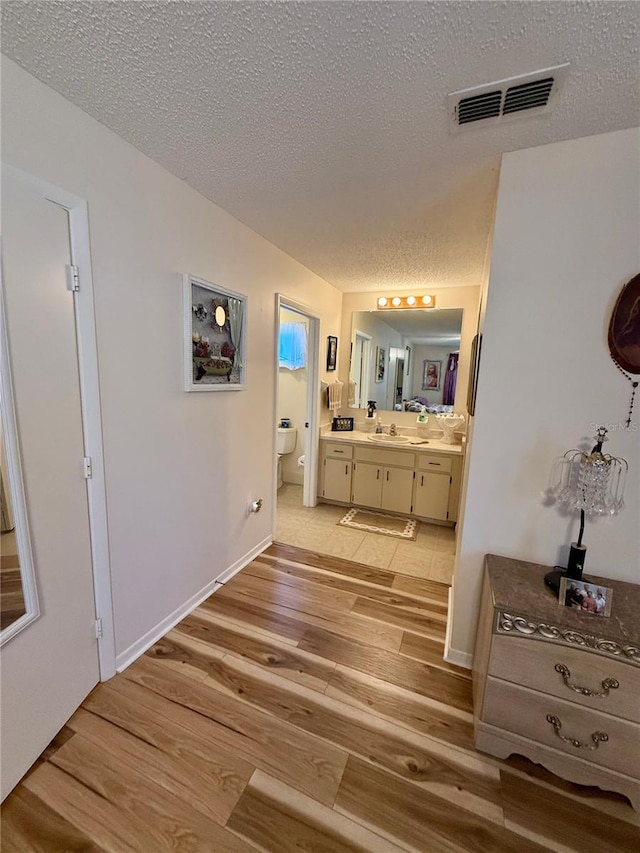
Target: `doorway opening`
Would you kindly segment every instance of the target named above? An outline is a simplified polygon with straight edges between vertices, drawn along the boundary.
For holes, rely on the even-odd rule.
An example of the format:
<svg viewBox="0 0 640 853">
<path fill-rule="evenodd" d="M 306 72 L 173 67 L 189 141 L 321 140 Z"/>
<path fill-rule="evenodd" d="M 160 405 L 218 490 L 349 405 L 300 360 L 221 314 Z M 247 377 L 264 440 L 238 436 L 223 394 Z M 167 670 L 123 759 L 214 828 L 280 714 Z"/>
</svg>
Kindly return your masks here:
<svg viewBox="0 0 640 853">
<path fill-rule="evenodd" d="M 299 507 L 315 507 L 317 502 L 317 475 L 319 388 L 319 317 L 306 306 L 278 293 L 276 302 L 276 388 L 274 433 L 276 438 L 275 471 L 274 530 L 278 530 L 277 504 L 285 498 Z"/>
</svg>

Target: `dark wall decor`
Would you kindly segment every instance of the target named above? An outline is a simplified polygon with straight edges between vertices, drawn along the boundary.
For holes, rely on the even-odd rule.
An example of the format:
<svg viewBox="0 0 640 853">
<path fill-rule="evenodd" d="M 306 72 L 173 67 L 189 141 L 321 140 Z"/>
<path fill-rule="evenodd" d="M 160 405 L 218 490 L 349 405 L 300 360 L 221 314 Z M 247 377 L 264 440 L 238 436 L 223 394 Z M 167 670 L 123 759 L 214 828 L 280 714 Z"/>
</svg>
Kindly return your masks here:
<svg viewBox="0 0 640 853">
<path fill-rule="evenodd" d="M 638 381 L 631 376 L 640 374 L 640 273 L 624 286 L 615 304 L 609 324 L 608 341 L 611 357 L 620 371 L 632 385 L 632 390 L 629 410 L 626 422 L 627 429 L 631 426 L 631 418 Z"/>
<path fill-rule="evenodd" d="M 337 352 L 338 338 L 335 336 L 328 336 L 327 341 L 328 344 L 327 349 L 327 354 L 326 371 L 335 371 L 337 363 Z"/>
</svg>

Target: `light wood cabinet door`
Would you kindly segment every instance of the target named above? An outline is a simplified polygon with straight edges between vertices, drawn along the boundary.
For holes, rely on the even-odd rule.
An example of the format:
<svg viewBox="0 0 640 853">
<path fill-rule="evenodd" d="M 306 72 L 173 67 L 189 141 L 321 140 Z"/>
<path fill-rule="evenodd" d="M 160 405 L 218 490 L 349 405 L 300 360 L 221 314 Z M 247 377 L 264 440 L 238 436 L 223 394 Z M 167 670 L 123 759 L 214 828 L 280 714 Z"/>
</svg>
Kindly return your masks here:
<svg viewBox="0 0 640 853">
<path fill-rule="evenodd" d="M 322 496 L 328 499 L 348 503 L 351 501 L 351 472 L 352 464 L 350 461 L 333 458 L 325 458 L 324 465 L 323 491 Z"/>
<path fill-rule="evenodd" d="M 356 462 L 353 473 L 352 490 L 351 500 L 354 504 L 376 508 L 380 508 L 381 504 L 383 483 L 383 467 L 379 465 L 368 463 Z"/>
<path fill-rule="evenodd" d="M 418 516 L 440 520 L 447 520 L 450 485 L 450 479 L 449 474 L 421 472 L 417 472 L 413 505 L 413 513 Z"/>
<path fill-rule="evenodd" d="M 382 495 L 381 508 L 408 515 L 411 511 L 412 499 L 412 489 L 414 474 L 413 470 L 387 467 L 383 469 Z"/>
</svg>

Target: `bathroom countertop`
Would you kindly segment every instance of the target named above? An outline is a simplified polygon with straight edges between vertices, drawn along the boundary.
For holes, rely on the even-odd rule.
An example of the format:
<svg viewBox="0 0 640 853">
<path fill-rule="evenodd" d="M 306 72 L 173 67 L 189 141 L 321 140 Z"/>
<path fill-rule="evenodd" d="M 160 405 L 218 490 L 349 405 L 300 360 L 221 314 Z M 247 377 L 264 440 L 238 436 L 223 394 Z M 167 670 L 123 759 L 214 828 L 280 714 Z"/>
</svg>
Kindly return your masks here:
<svg viewBox="0 0 640 853">
<path fill-rule="evenodd" d="M 446 444 L 441 439 L 435 438 L 423 439 L 417 436 L 411 436 L 406 443 L 381 442 L 371 441 L 369 437 L 372 433 L 356 430 L 346 432 L 333 432 L 329 431 L 321 433 L 320 440 L 342 442 L 396 450 L 410 450 L 414 452 L 428 452 L 445 453 L 460 456 L 464 454 L 464 444 Z"/>
</svg>

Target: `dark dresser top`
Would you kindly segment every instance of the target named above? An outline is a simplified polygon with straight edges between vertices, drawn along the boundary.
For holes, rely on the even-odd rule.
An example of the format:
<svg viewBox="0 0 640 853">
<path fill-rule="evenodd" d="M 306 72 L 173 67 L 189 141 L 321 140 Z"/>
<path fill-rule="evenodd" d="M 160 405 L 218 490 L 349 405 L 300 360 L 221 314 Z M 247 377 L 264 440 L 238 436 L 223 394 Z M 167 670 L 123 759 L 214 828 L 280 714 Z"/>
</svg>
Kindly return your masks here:
<svg viewBox="0 0 640 853">
<path fill-rule="evenodd" d="M 533 622 L 543 622 L 560 629 L 578 632 L 584 635 L 594 635 L 605 640 L 610 640 L 622 646 L 640 648 L 640 585 L 587 574 L 583 575 L 583 581 L 594 585 L 605 586 L 613 590 L 611 613 L 609 617 L 598 616 L 560 605 L 556 597 L 544 584 L 544 577 L 551 567 L 506 557 L 489 554 L 485 559 L 494 607 L 517 616 L 526 616 Z"/>
</svg>

